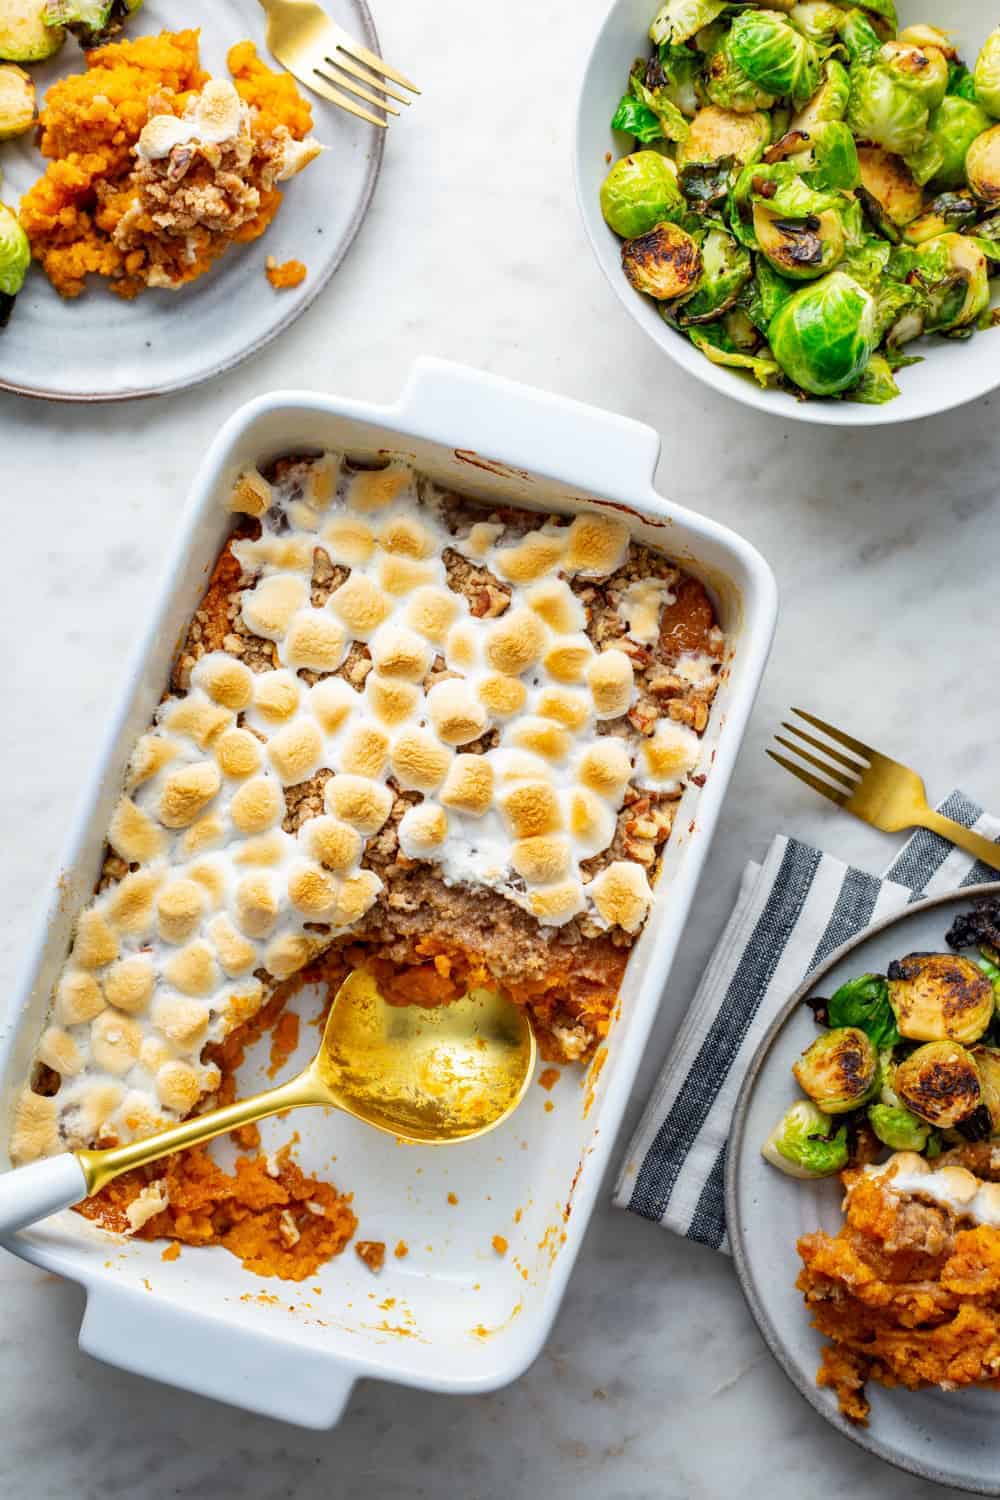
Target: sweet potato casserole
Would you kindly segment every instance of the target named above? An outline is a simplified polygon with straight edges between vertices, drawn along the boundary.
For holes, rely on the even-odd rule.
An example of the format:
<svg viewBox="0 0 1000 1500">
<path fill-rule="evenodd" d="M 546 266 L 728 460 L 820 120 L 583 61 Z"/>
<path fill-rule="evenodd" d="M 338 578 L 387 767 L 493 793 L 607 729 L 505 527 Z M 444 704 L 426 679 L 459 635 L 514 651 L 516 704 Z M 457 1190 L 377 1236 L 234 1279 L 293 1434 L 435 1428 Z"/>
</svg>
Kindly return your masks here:
<svg viewBox="0 0 1000 1500">
<path fill-rule="evenodd" d="M 242 473 L 228 501 L 237 516 L 149 731 L 139 739 L 111 826 L 99 890 L 80 916 L 30 1083 L 17 1101 L 12 1154 L 21 1162 L 64 1149 L 129 1140 L 231 1096 L 245 1045 L 278 1022 L 289 991 L 308 979 L 334 987 L 350 968 L 367 962 L 394 1004 L 445 1005 L 476 982 L 498 983 L 528 1010 L 545 1057 L 570 1062 L 588 1058 L 608 1031 L 630 949 L 643 927 L 680 794 L 699 767 L 701 740 L 723 659 L 724 639 L 702 584 L 632 537 L 625 522 L 602 512 L 568 518 L 479 504 L 439 489 L 399 460 L 371 469 L 330 453 Z M 117 1181 L 85 1210 L 123 1232 L 226 1244 L 252 1268 L 302 1276 L 349 1240 L 356 1224 L 347 1200 L 299 1173 L 290 1159 L 244 1158 L 230 1177 L 200 1151 Z"/>
</svg>

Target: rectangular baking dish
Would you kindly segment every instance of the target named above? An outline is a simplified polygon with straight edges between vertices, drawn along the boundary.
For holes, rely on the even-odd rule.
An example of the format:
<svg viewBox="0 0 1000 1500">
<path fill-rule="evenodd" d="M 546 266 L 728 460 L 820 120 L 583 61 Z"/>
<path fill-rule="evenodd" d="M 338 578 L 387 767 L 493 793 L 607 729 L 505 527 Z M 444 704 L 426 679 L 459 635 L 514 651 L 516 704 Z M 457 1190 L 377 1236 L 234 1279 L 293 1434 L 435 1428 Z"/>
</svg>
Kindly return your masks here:
<svg viewBox="0 0 1000 1500">
<path fill-rule="evenodd" d="M 272 1149 L 299 1131 L 298 1161 L 355 1194 L 359 1238 L 386 1241 L 390 1254 L 377 1277 L 349 1249 L 304 1284 L 261 1279 L 220 1248 L 189 1250 L 165 1264 L 161 1244 L 116 1239 L 68 1212 L 2 1241 L 14 1254 L 83 1285 L 87 1298 L 79 1345 L 114 1365 L 264 1414 L 320 1429 L 336 1423 L 357 1378 L 374 1377 L 456 1394 L 485 1392 L 515 1379 L 540 1353 L 570 1274 L 682 931 L 769 650 L 776 614 L 776 590 L 768 565 L 740 536 L 659 496 L 651 484 L 661 444 L 653 430 L 632 421 L 456 365 L 418 360 L 398 403 L 382 407 L 314 393 L 277 393 L 246 404 L 222 429 L 199 471 L 159 591 L 52 891 L 40 918 L 0 1044 L 6 1144 L 14 1094 L 24 1079 L 78 912 L 93 890 L 108 822 L 134 741 L 146 726 L 231 521 L 223 501 L 239 470 L 286 452 L 329 448 L 364 457 L 398 452 L 438 482 L 473 496 L 569 514 L 608 507 L 627 516 L 638 538 L 662 549 L 708 585 L 729 640 L 729 655 L 705 740 L 705 786 L 686 791 L 644 934 L 631 956 L 611 1037 L 587 1073 L 567 1067 L 550 1093 L 534 1085 L 514 1118 L 488 1137 L 451 1148 L 405 1147 L 343 1116 L 315 1109 L 265 1126 L 264 1144 Z M 262 1084 L 265 1060 L 252 1055 L 241 1079 L 248 1092 Z M 304 1026 L 303 1061 L 317 1034 Z"/>
</svg>

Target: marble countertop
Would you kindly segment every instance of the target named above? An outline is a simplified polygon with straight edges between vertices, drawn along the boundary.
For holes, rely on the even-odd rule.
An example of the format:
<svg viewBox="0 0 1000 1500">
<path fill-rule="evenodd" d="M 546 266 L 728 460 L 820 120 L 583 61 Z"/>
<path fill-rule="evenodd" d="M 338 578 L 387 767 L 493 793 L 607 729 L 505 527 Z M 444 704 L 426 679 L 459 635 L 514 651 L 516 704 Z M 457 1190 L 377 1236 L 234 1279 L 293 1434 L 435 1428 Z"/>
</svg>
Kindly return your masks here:
<svg viewBox="0 0 1000 1500">
<path fill-rule="evenodd" d="M 935 797 L 960 784 L 986 805 L 1000 807 L 996 708 L 981 682 L 982 639 L 994 621 L 988 572 L 972 564 L 1000 544 L 995 477 L 1000 402 L 988 399 L 942 419 L 857 437 L 758 416 L 682 376 L 625 316 L 594 264 L 578 219 L 569 167 L 575 85 L 606 0 L 578 0 L 571 10 L 516 0 L 491 8 L 470 33 L 464 0 L 377 0 L 383 49 L 423 83 L 423 100 L 391 134 L 373 209 L 347 262 L 306 319 L 251 364 L 187 395 L 117 408 L 73 409 L 0 396 L 0 511 L 3 529 L 0 792 L 0 992 L 6 994 L 48 880 L 187 486 L 208 442 L 238 403 L 277 386 L 307 386 L 390 400 L 416 354 L 436 353 L 648 421 L 664 436 L 659 488 L 748 535 L 775 567 L 783 602 L 775 651 L 622 1137 L 624 1144 L 735 893 L 740 868 L 778 831 L 792 832 L 878 869 L 895 845 L 830 810 L 765 759 L 762 746 L 791 702 L 811 706 L 919 764 Z M 753 1494 L 779 1500 L 834 1493 L 912 1500 L 941 1492 L 882 1466 L 827 1429 L 775 1367 L 749 1317 L 729 1262 L 608 1206 L 594 1218 L 548 1349 L 518 1384 L 486 1398 L 445 1398 L 368 1382 L 357 1389 L 339 1430 L 312 1434 L 220 1407 L 97 1364 L 76 1349 L 82 1293 L 6 1256 L 0 1257 L 0 1493 L 79 1497 L 327 1497 L 592 1500 L 676 1500 Z"/>
</svg>

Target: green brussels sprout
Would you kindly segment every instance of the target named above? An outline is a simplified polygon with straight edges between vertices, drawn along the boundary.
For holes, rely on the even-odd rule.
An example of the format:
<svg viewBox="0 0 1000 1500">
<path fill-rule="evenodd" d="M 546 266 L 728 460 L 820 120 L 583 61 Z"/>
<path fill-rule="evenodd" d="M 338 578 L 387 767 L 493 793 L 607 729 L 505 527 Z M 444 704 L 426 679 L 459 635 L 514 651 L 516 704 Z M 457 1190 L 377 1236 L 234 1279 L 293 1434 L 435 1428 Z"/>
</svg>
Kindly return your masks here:
<svg viewBox="0 0 1000 1500">
<path fill-rule="evenodd" d="M 858 9 L 853 9 L 846 15 L 841 27 L 841 40 L 852 64 L 869 64 L 875 60 L 880 52 L 882 43 L 868 16 Z"/>
<path fill-rule="evenodd" d="M 768 110 L 776 103 L 775 96 L 762 88 L 750 78 L 732 59 L 731 33 L 725 33 L 707 56 L 704 77 L 704 89 L 710 102 L 724 109 L 739 113 L 752 113 L 759 110 Z"/>
<path fill-rule="evenodd" d="M 141 7 L 143 0 L 47 0 L 44 9 L 44 21 L 47 26 L 63 27 L 75 37 L 82 48 L 89 49 L 103 46 L 122 30 L 129 17 Z"/>
<path fill-rule="evenodd" d="M 877 236 L 868 236 L 858 242 L 849 244 L 842 263 L 841 268 L 875 297 L 878 309 L 880 294 L 885 287 L 893 284 L 886 281 L 886 273 L 893 247 L 885 240 Z M 876 327 L 879 327 L 878 310 L 876 314 Z M 880 340 L 876 337 L 876 346 Z"/>
<path fill-rule="evenodd" d="M 870 293 L 842 271 L 836 270 L 796 292 L 777 312 L 768 333 L 775 358 L 791 381 L 812 395 L 823 396 L 838 394 L 857 382 L 874 350 L 875 302 Z"/>
<path fill-rule="evenodd" d="M 827 1003 L 828 1024 L 833 1027 L 853 1026 L 865 1032 L 877 1049 L 886 1049 L 899 1042 L 900 1036 L 890 1001 L 888 980 L 883 975 L 867 973 L 841 984 Z"/>
<path fill-rule="evenodd" d="M 771 10 L 746 10 L 736 16 L 732 26 L 730 41 L 731 57 L 739 69 L 767 92 L 777 97 L 790 97 L 799 105 L 814 96 L 820 81 L 820 56 L 817 48 L 779 13 Z"/>
<path fill-rule="evenodd" d="M 0 202 L 0 329 L 4 328 L 9 321 L 16 297 L 24 284 L 31 261 L 31 252 L 28 237 L 13 210 Z"/>
<path fill-rule="evenodd" d="M 1000 205 L 1000 125 L 995 125 L 974 139 L 967 152 L 965 168 L 969 186 L 979 199 L 991 206 Z"/>
<path fill-rule="evenodd" d="M 937 1129 L 952 1129 L 976 1116 L 983 1104 L 981 1086 L 975 1060 L 966 1048 L 953 1041 L 935 1041 L 919 1047 L 895 1067 L 893 1086 L 903 1106 Z"/>
<path fill-rule="evenodd" d="M 663 139 L 663 130 L 660 120 L 651 110 L 630 91 L 621 97 L 611 120 L 611 129 L 631 136 L 645 144 Z"/>
<path fill-rule="evenodd" d="M 677 160 L 679 166 L 683 167 L 693 162 L 717 161 L 723 158 L 732 157 L 742 164 L 760 157 L 770 140 L 770 127 L 767 115 L 763 113 L 744 114 L 724 109 L 714 105 L 709 105 L 699 111 L 690 124 L 688 136 L 678 147 Z"/>
<path fill-rule="evenodd" d="M 801 1100 L 791 1106 L 762 1145 L 762 1154 L 769 1163 L 788 1175 L 804 1181 L 833 1175 L 846 1167 L 848 1160 L 846 1126 L 842 1126 L 831 1136 L 833 1122 L 811 1103 Z"/>
<path fill-rule="evenodd" d="M 29 75 L 21 68 L 13 64 L 0 64 L 0 142 L 23 134 L 31 129 L 36 117 L 35 86 Z"/>
<path fill-rule="evenodd" d="M 888 354 L 894 354 L 902 345 L 919 337 L 925 332 L 929 309 L 928 298 L 919 285 L 884 279 L 875 287 L 869 287 L 876 300 L 876 344 L 884 340 Z"/>
<path fill-rule="evenodd" d="M 761 348 L 762 337 L 746 309 L 738 304 L 723 315 L 720 326 L 725 337 L 735 349 L 747 353 L 755 353 Z"/>
<path fill-rule="evenodd" d="M 1000 118 L 1000 28 L 997 28 L 986 41 L 979 55 L 974 72 L 976 96 L 981 105 L 993 116 Z"/>
<path fill-rule="evenodd" d="M 888 967 L 888 998 L 895 1016 L 900 1036 L 909 1040 L 926 1041 L 952 1040 L 969 1044 L 979 1039 L 990 1025 L 994 1010 L 993 985 L 972 960 L 954 954 L 916 953 L 894 961 Z"/>
<path fill-rule="evenodd" d="M 749 252 L 722 228 L 709 228 L 701 247 L 702 275 L 693 293 L 685 299 L 678 311 L 678 322 L 681 327 L 702 323 L 713 322 L 734 305 L 751 276 L 751 260 Z"/>
<path fill-rule="evenodd" d="M 967 229 L 976 223 L 982 208 L 971 195 L 961 192 L 954 192 L 937 195 L 922 213 L 906 225 L 903 237 L 908 244 L 920 244 L 955 229 Z"/>
<path fill-rule="evenodd" d="M 46 25 L 43 14 L 44 8 L 43 0 L 4 0 L 0 7 L 0 60 L 19 63 L 32 63 L 45 60 L 59 51 L 65 40 L 65 31 L 58 27 Z"/>
<path fill-rule="evenodd" d="M 622 265 L 626 276 L 635 289 L 662 301 L 673 301 L 693 291 L 697 285 L 702 271 L 701 253 L 696 239 L 678 224 L 665 222 L 656 225 L 653 229 L 629 240 L 622 246 Z"/>
<path fill-rule="evenodd" d="M 600 204 L 605 220 L 613 231 L 624 239 L 630 239 L 649 231 L 658 223 L 678 219 L 685 210 L 685 202 L 678 185 L 676 168 L 671 160 L 654 151 L 640 151 L 622 158 L 612 166 L 600 189 Z"/>
<path fill-rule="evenodd" d="M 896 398 L 900 393 L 888 360 L 885 356 L 876 352 L 871 357 L 857 385 L 845 392 L 846 399 L 859 404 L 880 405 Z"/>
<path fill-rule="evenodd" d="M 881 147 L 890 152 L 908 157 L 920 148 L 927 132 L 930 112 L 920 96 L 896 78 L 883 64 L 869 66 L 853 65 L 850 74 L 851 88 L 847 120 L 856 139 Z"/>
<path fill-rule="evenodd" d="M 831 46 L 837 41 L 841 25 L 844 19 L 844 12 L 829 0 L 801 0 L 792 7 L 788 15 L 789 22 L 813 43 L 823 47 Z"/>
<path fill-rule="evenodd" d="M 975 139 L 992 125 L 992 119 L 979 104 L 957 96 L 948 95 L 930 116 L 925 138 L 915 149 L 898 148 L 908 159 L 908 164 L 917 182 L 923 185 L 929 183 L 936 189 L 956 189 L 964 186 L 966 156 Z"/>
<path fill-rule="evenodd" d="M 867 1113 L 869 1123 L 874 1133 L 883 1144 L 896 1151 L 907 1150 L 921 1152 L 926 1145 L 930 1132 L 930 1126 L 904 1107 L 878 1103 L 869 1106 Z"/>
<path fill-rule="evenodd" d="M 879 1068 L 877 1051 L 865 1033 L 856 1027 L 839 1027 L 827 1031 L 812 1043 L 793 1065 L 793 1074 L 802 1089 L 825 1114 L 838 1114 L 850 1112 L 868 1101 L 879 1088 Z"/>
<path fill-rule="evenodd" d="M 849 74 L 843 65 L 835 59 L 828 59 L 824 65 L 822 81 L 810 100 L 796 112 L 789 123 L 789 129 L 809 133 L 820 124 L 829 121 L 843 121 L 846 115 L 850 92 Z"/>
<path fill-rule="evenodd" d="M 894 36 L 898 30 L 898 21 L 895 0 L 860 0 L 861 7 L 867 12 L 873 26 L 885 36 Z"/>
<path fill-rule="evenodd" d="M 780 374 L 780 367 L 766 348 L 757 353 L 749 353 L 735 341 L 729 331 L 719 323 L 707 325 L 689 327 L 686 331 L 691 342 L 712 364 L 748 371 L 763 388 L 771 385 Z"/>
<path fill-rule="evenodd" d="M 664 43 L 678 45 L 686 42 L 705 27 L 711 25 L 725 9 L 726 0 L 666 0 L 651 23 L 649 35 L 654 44 L 658 46 Z"/>
<path fill-rule="evenodd" d="M 880 58 L 887 71 L 919 96 L 930 111 L 937 108 L 947 94 L 949 81 L 949 65 L 942 52 L 936 47 L 921 48 L 914 44 L 895 40 L 885 43 L 880 52 Z"/>
<path fill-rule="evenodd" d="M 631 94 L 653 114 L 659 123 L 661 135 L 666 139 L 674 142 L 683 141 L 687 136 L 689 127 L 685 117 L 669 96 L 669 89 L 659 69 L 658 58 L 654 58 L 647 62 L 637 59 L 632 68 L 629 79 Z"/>
<path fill-rule="evenodd" d="M 971 236 L 950 232 L 914 248 L 900 246 L 889 269 L 895 279 L 908 280 L 922 288 L 926 297 L 926 331 L 946 333 L 971 326 L 988 306 L 990 297 L 988 263 L 984 252 Z"/>
<path fill-rule="evenodd" d="M 848 127 L 843 122 L 830 121 L 817 124 L 810 133 L 811 148 L 809 154 L 811 160 L 803 169 L 807 183 L 821 190 L 836 189 L 846 191 L 856 188 L 861 180 L 858 150 Z"/>
<path fill-rule="evenodd" d="M 658 49 L 659 84 L 673 104 L 687 116 L 692 116 L 697 112 L 700 103 L 697 85 L 703 66 L 703 59 L 699 52 L 687 45 L 677 46 L 665 42 Z"/>
</svg>

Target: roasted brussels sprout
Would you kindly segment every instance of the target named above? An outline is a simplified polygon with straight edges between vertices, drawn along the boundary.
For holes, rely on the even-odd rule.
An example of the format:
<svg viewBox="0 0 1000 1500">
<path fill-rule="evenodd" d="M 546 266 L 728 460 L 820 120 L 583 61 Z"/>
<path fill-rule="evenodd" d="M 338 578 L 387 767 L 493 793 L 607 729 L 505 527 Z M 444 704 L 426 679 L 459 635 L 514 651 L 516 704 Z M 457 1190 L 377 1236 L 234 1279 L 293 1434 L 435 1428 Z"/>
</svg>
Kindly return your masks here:
<svg viewBox="0 0 1000 1500">
<path fill-rule="evenodd" d="M 867 1113 L 868 1120 L 874 1133 L 883 1144 L 896 1151 L 905 1150 L 920 1152 L 926 1147 L 931 1127 L 905 1107 L 877 1103 L 869 1106 Z"/>
<path fill-rule="evenodd" d="M 903 237 L 907 243 L 920 244 L 953 230 L 967 229 L 977 222 L 982 210 L 981 206 L 970 194 L 960 193 L 942 193 L 934 198 L 924 211 L 906 225 Z"/>
<path fill-rule="evenodd" d="M 696 49 L 686 45 L 676 46 L 666 43 L 659 47 L 649 66 L 655 67 L 656 84 L 684 115 L 693 116 L 700 106 L 698 85 L 703 65 L 703 59 Z"/>
<path fill-rule="evenodd" d="M 979 1045 L 971 1050 L 978 1071 L 983 1103 L 990 1116 L 992 1135 L 1000 1134 L 1000 1050 L 991 1047 Z"/>
<path fill-rule="evenodd" d="M 892 962 L 888 970 L 889 998 L 901 1037 L 919 1041 L 957 1041 L 968 1045 L 979 1039 L 988 1028 L 994 1012 L 994 994 L 991 982 L 971 960 L 954 954 L 916 953 Z"/>
<path fill-rule="evenodd" d="M 945 97 L 949 81 L 949 67 L 943 53 L 936 47 L 920 47 L 915 44 L 894 40 L 886 43 L 880 51 L 880 59 L 888 72 L 918 95 L 929 110 L 937 108 Z"/>
<path fill-rule="evenodd" d="M 988 38 L 979 55 L 974 72 L 976 96 L 981 105 L 995 117 L 1000 117 L 1000 26 Z"/>
<path fill-rule="evenodd" d="M 858 382 L 873 351 L 875 331 L 875 303 L 870 293 L 844 272 L 836 270 L 792 295 L 777 312 L 768 332 L 773 354 L 788 377 L 805 391 L 818 396 L 835 395 Z"/>
<path fill-rule="evenodd" d="M 721 14 L 725 8 L 725 0 L 666 0 L 654 18 L 649 33 L 651 40 L 658 46 L 665 43 L 676 45 L 686 42 L 705 27 L 711 25 Z"/>
<path fill-rule="evenodd" d="M 34 123 L 36 114 L 35 103 L 35 87 L 29 75 L 17 65 L 0 65 L 0 141 L 26 133 Z"/>
<path fill-rule="evenodd" d="M 821 190 L 835 189 L 848 191 L 857 187 L 860 180 L 858 152 L 853 138 L 846 124 L 840 121 L 818 122 L 810 131 L 789 131 L 769 148 L 763 160 L 769 164 L 782 160 L 788 160 L 809 186 Z"/>
<path fill-rule="evenodd" d="M 848 72 L 836 59 L 828 59 L 824 65 L 822 81 L 810 100 L 792 117 L 789 129 L 810 133 L 821 123 L 844 120 L 850 95 L 850 84 Z"/>
<path fill-rule="evenodd" d="M 965 171 L 969 186 L 979 199 L 991 207 L 1000 204 L 1000 125 L 995 125 L 974 139 L 968 150 L 965 163 Z"/>
<path fill-rule="evenodd" d="M 665 222 L 657 225 L 651 230 L 627 241 L 622 248 L 622 265 L 627 278 L 635 289 L 663 301 L 673 301 L 694 290 L 701 275 L 702 261 L 700 249 L 694 237 L 677 224 Z"/>
<path fill-rule="evenodd" d="M 804 1180 L 814 1179 L 832 1175 L 842 1170 L 849 1163 L 845 1125 L 832 1134 L 833 1121 L 812 1103 L 802 1100 L 792 1105 L 775 1127 L 762 1147 L 762 1154 L 769 1163 L 790 1176 Z"/>
<path fill-rule="evenodd" d="M 918 23 L 906 27 L 898 33 L 897 40 L 905 44 L 925 48 L 933 47 L 940 51 L 947 60 L 957 59 L 957 51 L 951 38 L 947 32 L 927 23 Z"/>
<path fill-rule="evenodd" d="M 776 97 L 791 97 L 796 104 L 803 104 L 813 96 L 820 83 L 820 53 L 811 41 L 774 10 L 746 10 L 735 16 L 730 33 L 730 52 L 735 65 L 759 86 Z"/>
<path fill-rule="evenodd" d="M 949 232 L 912 249 L 905 246 L 895 252 L 891 268 L 899 277 L 919 286 L 925 295 L 927 308 L 926 327 L 928 331 L 950 332 L 969 327 L 988 306 L 990 297 L 988 263 L 985 253 L 971 236 Z"/>
<path fill-rule="evenodd" d="M 765 348 L 751 354 L 737 343 L 723 322 L 706 325 L 689 327 L 686 331 L 692 343 L 711 363 L 749 372 L 763 388 L 771 385 L 781 373 L 780 367 Z"/>
<path fill-rule="evenodd" d="M 792 1070 L 799 1085 L 823 1112 L 829 1114 L 847 1113 L 867 1102 L 877 1090 L 880 1076 L 877 1051 L 865 1033 L 856 1027 L 839 1027 L 830 1030 L 817 1038 L 795 1063 Z"/>
<path fill-rule="evenodd" d="M 684 140 L 688 132 L 688 121 L 671 97 L 671 92 L 660 67 L 658 58 L 654 57 L 647 63 L 637 59 L 630 74 L 630 92 L 655 118 L 659 124 L 661 136 L 667 140 L 677 142 Z"/>
<path fill-rule="evenodd" d="M 976 103 L 954 95 L 947 95 L 939 107 L 930 114 L 925 137 L 916 147 L 897 147 L 908 159 L 908 164 L 916 180 L 923 185 L 929 183 L 936 189 L 956 189 L 964 186 L 966 156 L 975 139 L 993 124 L 991 117 Z"/>
<path fill-rule="evenodd" d="M 59 51 L 65 40 L 66 32 L 57 26 L 47 26 L 43 16 L 45 0 L 0 0 L 0 61 L 31 63 L 45 60 Z"/>
<path fill-rule="evenodd" d="M 75 37 L 83 48 L 89 49 L 104 45 L 122 30 L 129 16 L 141 8 L 143 0 L 46 0 L 44 11 L 45 24 L 50 27 L 63 27 Z"/>
<path fill-rule="evenodd" d="M 712 227 L 707 232 L 701 247 L 702 273 L 694 291 L 677 310 L 677 321 L 681 327 L 714 321 L 735 304 L 751 275 L 750 253 L 722 228 Z"/>
<path fill-rule="evenodd" d="M 770 142 L 770 126 L 767 116 L 762 113 L 745 114 L 710 105 L 699 111 L 691 122 L 687 137 L 678 147 L 677 160 L 679 167 L 683 167 L 693 162 L 716 161 L 725 157 L 732 157 L 742 164 L 758 158 Z"/>
<path fill-rule="evenodd" d="M 852 64 L 869 64 L 878 56 L 881 49 L 882 41 L 868 16 L 858 9 L 854 9 L 847 14 L 841 26 L 841 40 Z"/>
<path fill-rule="evenodd" d="M 822 47 L 830 47 L 837 41 L 845 13 L 829 0 L 801 0 L 792 7 L 788 15 L 789 22 L 812 42 Z"/>
<path fill-rule="evenodd" d="M 865 1032 L 878 1050 L 891 1048 L 900 1038 L 889 997 L 888 980 L 882 975 L 866 973 L 844 983 L 836 990 L 827 1003 L 827 1016 L 830 1027 L 853 1026 Z"/>
<path fill-rule="evenodd" d="M 922 145 L 928 128 L 929 110 L 920 97 L 881 63 L 868 66 L 853 66 L 850 74 L 851 90 L 846 119 L 856 139 L 882 147 L 887 151 L 906 156 L 916 152 Z"/>
<path fill-rule="evenodd" d="M 0 331 L 8 324 L 15 300 L 24 283 L 30 265 L 31 253 L 28 238 L 15 212 L 0 202 Z"/>
<path fill-rule="evenodd" d="M 659 223 L 678 219 L 685 210 L 685 201 L 678 185 L 676 167 L 671 160 L 654 151 L 641 151 L 622 158 L 614 164 L 601 187 L 600 200 L 603 215 L 610 228 L 622 238 L 629 239 L 646 233 Z"/>
<path fill-rule="evenodd" d="M 920 213 L 923 202 L 923 193 L 901 158 L 878 147 L 859 147 L 857 152 L 861 185 L 860 196 L 865 209 L 876 228 L 894 243 L 900 240 L 900 230 Z"/>
<path fill-rule="evenodd" d="M 739 113 L 749 114 L 761 110 L 768 110 L 775 104 L 776 98 L 749 77 L 734 60 L 732 54 L 732 35 L 727 31 L 707 55 L 704 76 L 704 89 L 711 103 L 724 109 Z"/>
<path fill-rule="evenodd" d="M 896 1066 L 892 1084 L 902 1104 L 938 1130 L 954 1128 L 974 1117 L 983 1105 L 981 1085 L 974 1058 L 966 1048 L 954 1041 L 934 1041 L 919 1047 Z"/>
<path fill-rule="evenodd" d="M 753 227 L 759 248 L 779 273 L 793 280 L 808 280 L 823 276 L 832 270 L 844 257 L 845 243 L 842 222 L 835 209 L 793 218 L 784 216 L 760 198 L 753 205 Z"/>
</svg>

